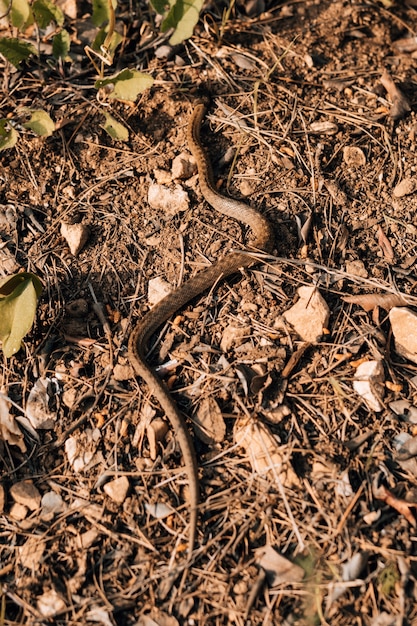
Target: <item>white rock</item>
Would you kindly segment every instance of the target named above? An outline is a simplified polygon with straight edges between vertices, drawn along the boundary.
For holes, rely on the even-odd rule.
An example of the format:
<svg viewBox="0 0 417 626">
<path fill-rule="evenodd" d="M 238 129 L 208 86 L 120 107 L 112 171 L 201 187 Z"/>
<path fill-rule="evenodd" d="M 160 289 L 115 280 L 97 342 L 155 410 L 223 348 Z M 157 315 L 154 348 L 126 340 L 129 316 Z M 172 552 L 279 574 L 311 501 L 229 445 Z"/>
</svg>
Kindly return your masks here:
<svg viewBox="0 0 417 626">
<path fill-rule="evenodd" d="M 148 281 L 148 301 L 152 306 L 156 304 L 160 301 L 173 290 L 173 287 L 166 281 L 161 277 L 156 277 Z"/>
<path fill-rule="evenodd" d="M 319 340 L 328 324 L 330 313 L 327 303 L 315 287 L 303 286 L 298 289 L 299 299 L 291 308 L 284 312 L 283 316 L 288 323 L 291 324 L 294 329 L 303 340 L 309 342 L 315 342 Z"/>
<path fill-rule="evenodd" d="M 185 190 L 179 185 L 175 185 L 173 188 L 158 184 L 152 183 L 149 188 L 148 193 L 148 202 L 151 207 L 162 211 L 167 214 L 172 216 L 185 211 L 189 208 L 189 197 Z"/>
<path fill-rule="evenodd" d="M 40 596 L 37 601 L 37 607 L 42 616 L 47 617 L 52 617 L 58 613 L 66 609 L 66 605 L 62 597 L 53 589 L 51 589 Z"/>
<path fill-rule="evenodd" d="M 17 521 L 21 521 L 25 519 L 25 518 L 28 513 L 28 508 L 25 506 L 16 502 L 11 506 L 9 516 L 13 519 Z"/>
<path fill-rule="evenodd" d="M 417 314 L 407 307 L 395 307 L 390 310 L 389 317 L 395 342 L 395 348 L 396 352 L 405 358 L 417 364 Z"/>
<path fill-rule="evenodd" d="M 171 170 L 172 175 L 173 179 L 187 179 L 191 177 L 196 171 L 196 164 L 193 158 L 187 153 L 181 153 L 173 159 Z"/>
<path fill-rule="evenodd" d="M 393 197 L 400 198 L 412 194 L 416 190 L 417 184 L 417 178 L 405 178 L 399 182 L 393 190 Z"/>
<path fill-rule="evenodd" d="M 103 488 L 104 491 L 112 500 L 118 504 L 122 504 L 125 499 L 130 486 L 129 479 L 125 476 L 121 476 L 105 484 Z"/>
<path fill-rule="evenodd" d="M 74 256 L 78 255 L 86 243 L 89 237 L 90 233 L 89 227 L 85 225 L 80 223 L 76 224 L 70 224 L 62 222 L 61 225 L 61 234 L 66 241 L 69 247 L 71 252 Z"/>
<path fill-rule="evenodd" d="M 41 495 L 40 493 L 31 480 L 26 480 L 13 484 L 10 489 L 10 493 L 14 501 L 19 504 L 23 505 L 32 511 L 36 510 L 40 507 L 41 503 Z"/>
<path fill-rule="evenodd" d="M 45 519 L 45 516 L 52 516 L 58 513 L 61 513 L 64 509 L 64 502 L 61 495 L 53 491 L 50 491 L 45 493 L 42 497 L 41 503 L 42 509 L 42 518 Z"/>
<path fill-rule="evenodd" d="M 384 394 L 384 369 L 381 361 L 372 360 L 374 361 L 367 361 L 359 365 L 356 371 L 353 386 L 357 394 L 362 397 L 365 402 L 370 409 L 376 412 L 381 412 L 384 408 L 382 401 Z"/>
</svg>

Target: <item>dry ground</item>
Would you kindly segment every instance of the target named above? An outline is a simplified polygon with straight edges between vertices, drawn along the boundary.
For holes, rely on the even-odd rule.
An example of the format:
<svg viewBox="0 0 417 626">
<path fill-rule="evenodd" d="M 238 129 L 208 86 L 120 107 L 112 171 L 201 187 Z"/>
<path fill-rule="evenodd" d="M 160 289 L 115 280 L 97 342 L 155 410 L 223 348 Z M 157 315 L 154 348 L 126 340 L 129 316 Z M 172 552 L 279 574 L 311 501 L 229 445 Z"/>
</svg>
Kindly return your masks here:
<svg viewBox="0 0 417 626">
<path fill-rule="evenodd" d="M 151 72 L 156 84 L 134 106 L 97 101 L 91 68 L 79 56 L 59 74 L 43 60 L 14 72 L 4 70 L 0 117 L 15 116 L 23 105 L 46 109 L 61 128 L 46 140 L 24 131 L 15 149 L 1 153 L 0 188 L 2 250 L 9 250 L 20 268 L 35 272 L 45 284 L 35 325 L 17 356 L 2 364 L 2 393 L 15 402 L 9 413 L 18 418 L 38 377 L 48 377 L 55 388 L 48 411 L 55 420 L 51 428 L 33 433 L 21 424 L 27 451 L 0 441 L 0 474 L 6 497 L 0 524 L 1 624 L 237 624 L 283 624 L 382 625 L 417 624 L 416 595 L 417 552 L 413 505 L 403 515 L 378 496 L 385 487 L 398 498 L 416 503 L 416 472 L 399 464 L 394 437 L 414 433 L 416 427 L 392 410 L 393 401 L 405 400 L 417 406 L 416 365 L 395 354 L 386 310 L 367 311 L 342 296 L 399 291 L 415 303 L 417 243 L 415 194 L 396 199 L 392 191 L 401 180 L 416 177 L 417 83 L 412 43 L 417 33 L 417 10 L 403 2 L 269 2 L 261 15 L 249 17 L 234 7 L 220 37 L 223 2 L 209 2 L 193 37 L 169 59 L 157 59 L 151 39 L 141 44 L 138 27 L 148 18 L 145 4 L 133 15 L 123 4 L 117 19 L 125 25 L 129 42 L 119 63 Z M 181 472 L 181 454 L 169 429 L 152 448 L 152 419 L 161 417 L 144 384 L 129 376 L 125 344 L 133 324 L 148 307 L 147 281 L 160 275 L 174 286 L 230 248 L 245 245 L 242 226 L 216 215 L 202 199 L 196 176 L 177 182 L 189 193 L 190 209 L 173 215 L 150 207 L 147 199 L 150 182 L 170 177 L 172 160 L 186 149 L 186 124 L 201 89 L 213 96 L 203 137 L 224 192 L 246 198 L 271 218 L 276 230 L 276 251 L 252 270 L 222 284 L 192 304 L 162 334 L 153 355 L 154 362 L 176 362 L 167 377 L 176 400 L 186 415 L 198 457 L 202 494 L 197 546 L 190 569 L 181 575 L 187 536 L 187 479 Z M 332 313 L 322 341 L 307 347 L 285 378 L 282 370 L 303 343 L 281 317 L 295 303 L 300 285 L 317 285 Z M 253 437 L 270 432 L 287 471 L 256 473 L 248 453 L 234 443 L 234 423 L 248 416 Z M 385 370 L 384 409 L 375 414 L 353 390 L 354 367 L 361 358 L 382 360 Z M 17 520 L 13 513 L 12 485 L 30 478 L 40 494 L 58 493 L 59 509 L 48 513 L 43 505 Z M 208 443 L 192 429 L 197 413 L 208 397 L 216 400 L 225 433 Z M 89 224 L 90 236 L 80 255 L 73 257 L 60 233 L 61 222 Z M 107 109 L 130 129 L 128 143 L 113 141 L 101 128 Z M 94 456 L 82 471 L 70 465 L 64 444 L 71 437 Z M 410 110 L 398 111 L 380 80 L 385 69 L 406 96 Z M 272 565 L 266 576 L 259 549 L 267 545 L 304 571 Z M 130 488 L 122 503 L 113 502 L 103 487 L 125 475 Z M 226 328 L 244 328 L 240 341 L 220 350 Z M 81 34 L 88 5 L 71 26 Z M 94 301 L 100 302 L 109 326 L 107 333 Z M 50 601 L 57 613 L 45 618 L 45 602 Z"/>
</svg>

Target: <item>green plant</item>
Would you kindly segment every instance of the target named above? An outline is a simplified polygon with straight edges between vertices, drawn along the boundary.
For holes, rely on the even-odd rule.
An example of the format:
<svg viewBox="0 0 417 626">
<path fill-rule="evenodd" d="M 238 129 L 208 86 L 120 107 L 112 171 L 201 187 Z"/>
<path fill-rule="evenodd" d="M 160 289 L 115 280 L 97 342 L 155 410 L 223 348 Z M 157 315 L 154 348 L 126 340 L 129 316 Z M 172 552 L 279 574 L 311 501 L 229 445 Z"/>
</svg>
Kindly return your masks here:
<svg viewBox="0 0 417 626">
<path fill-rule="evenodd" d="M 0 339 L 4 355 L 8 358 L 17 352 L 20 348 L 23 337 L 28 333 L 32 326 L 36 311 L 37 302 L 42 290 L 42 285 L 38 277 L 32 273 L 22 272 L 0 280 Z"/>
<path fill-rule="evenodd" d="M 7 21 L 11 36 L 0 37 L 0 54 L 16 68 L 32 56 L 40 56 L 39 48 L 24 39 L 28 28 L 34 28 L 38 45 L 42 37 L 52 41 L 52 50 L 53 62 L 61 68 L 64 62 L 71 61 L 70 52 L 70 35 L 64 27 L 65 16 L 54 0 L 35 0 L 32 4 L 27 0 L 0 0 L 0 18 Z M 98 30 L 94 40 L 85 47 L 85 52 L 98 75 L 94 85 L 97 90 L 101 90 L 107 99 L 133 102 L 138 95 L 152 86 L 154 80 L 150 75 L 134 69 L 124 68 L 116 73 L 106 76 L 106 70 L 112 66 L 116 50 L 123 41 L 123 37 L 117 30 L 116 12 L 117 8 L 117 0 L 93 0 L 92 23 Z M 169 41 L 172 45 L 176 45 L 191 37 L 203 4 L 203 0 L 149 0 L 153 10 L 162 15 L 161 32 L 172 31 Z M 55 123 L 44 110 L 26 110 L 31 116 L 30 120 L 22 125 L 40 136 L 48 136 L 55 131 Z M 19 136 L 16 120 L 0 119 L 0 151 L 15 146 Z M 123 141 L 128 139 L 128 130 L 106 113 L 106 121 L 102 128 L 113 138 Z"/>
</svg>

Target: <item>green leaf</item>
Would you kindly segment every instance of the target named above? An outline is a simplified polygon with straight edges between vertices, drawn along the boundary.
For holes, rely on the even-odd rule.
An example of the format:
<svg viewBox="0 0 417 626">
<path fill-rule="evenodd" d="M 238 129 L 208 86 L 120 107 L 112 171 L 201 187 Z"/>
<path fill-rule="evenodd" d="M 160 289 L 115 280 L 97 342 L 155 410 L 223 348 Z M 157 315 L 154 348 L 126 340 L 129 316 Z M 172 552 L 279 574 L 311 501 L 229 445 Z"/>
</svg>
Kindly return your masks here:
<svg viewBox="0 0 417 626">
<path fill-rule="evenodd" d="M 113 87 L 113 91 L 109 95 L 110 98 L 126 101 L 134 102 L 139 94 L 151 87 L 154 81 L 151 76 L 135 70 L 124 69 L 119 73 L 108 78 L 96 81 L 95 86 L 98 89 L 108 86 Z"/>
<path fill-rule="evenodd" d="M 3 15 L 8 14 L 11 25 L 18 29 L 22 29 L 33 22 L 33 15 L 29 4 L 27 0 L 0 0 L 0 14 Z M 9 9 L 11 13 L 8 13 Z"/>
<path fill-rule="evenodd" d="M 0 119 L 0 151 L 14 147 L 18 139 L 19 133 L 12 127 L 7 119 Z"/>
<path fill-rule="evenodd" d="M 50 0 L 34 0 L 32 7 L 36 22 L 41 29 L 45 29 L 51 22 L 55 22 L 58 26 L 62 26 L 64 22 L 64 15 L 60 8 Z"/>
<path fill-rule="evenodd" d="M 92 50 L 102 54 L 102 47 L 107 37 L 108 25 L 106 27 L 99 30 L 91 46 Z M 107 53 L 108 57 L 112 59 L 115 51 L 118 46 L 123 40 L 123 36 L 116 31 L 114 31 L 107 49 L 105 52 Z"/>
<path fill-rule="evenodd" d="M 127 128 L 116 120 L 109 114 L 105 111 L 104 113 L 106 120 L 104 125 L 101 127 L 114 139 L 126 142 L 129 138 L 129 134 Z"/>
<path fill-rule="evenodd" d="M 29 121 L 23 124 L 23 127 L 33 130 L 38 136 L 48 136 L 52 135 L 56 128 L 55 124 L 51 118 L 48 113 L 43 110 L 29 110 L 31 117 Z"/>
<path fill-rule="evenodd" d="M 204 0 L 177 0 L 168 13 L 161 26 L 161 31 L 164 32 L 170 28 L 175 28 L 174 32 L 169 41 L 170 45 L 176 45 L 181 43 L 192 36 L 194 28 L 198 21 L 200 12 L 202 8 Z"/>
<path fill-rule="evenodd" d="M 28 333 L 32 326 L 35 317 L 37 301 L 41 291 L 41 284 L 39 280 L 35 275 L 28 273 L 21 273 L 4 280 L 0 288 L 0 294 L 7 294 L 3 296 L 0 295 L 0 338 L 4 355 L 8 358 L 17 352 L 20 348 L 23 337 Z"/>
<path fill-rule="evenodd" d="M 66 61 L 68 54 L 70 47 L 70 36 L 68 32 L 63 28 L 58 34 L 54 36 L 53 41 L 52 51 L 53 55 L 56 60 L 61 59 Z"/>
<path fill-rule="evenodd" d="M 93 4 L 92 19 L 93 25 L 97 27 L 101 26 L 105 22 L 109 22 L 110 18 L 109 0 L 93 0 Z M 112 0 L 112 5 L 115 10 L 117 6 L 117 0 Z"/>
<path fill-rule="evenodd" d="M 33 54 L 37 55 L 37 50 L 32 44 L 20 41 L 18 38 L 1 37 L 0 40 L 0 53 L 13 65 L 17 68 L 21 61 L 25 60 Z"/>
</svg>

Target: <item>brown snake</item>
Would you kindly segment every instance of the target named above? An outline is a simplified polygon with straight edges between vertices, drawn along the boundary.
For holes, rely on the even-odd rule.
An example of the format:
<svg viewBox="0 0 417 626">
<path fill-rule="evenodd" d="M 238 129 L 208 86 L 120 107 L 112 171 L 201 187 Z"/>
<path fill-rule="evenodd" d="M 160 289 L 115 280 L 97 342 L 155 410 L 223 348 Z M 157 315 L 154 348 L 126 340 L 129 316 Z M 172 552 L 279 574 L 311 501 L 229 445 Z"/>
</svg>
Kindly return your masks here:
<svg viewBox="0 0 417 626">
<path fill-rule="evenodd" d="M 198 470 L 194 448 L 188 429 L 180 412 L 172 398 L 168 389 L 146 360 L 149 340 L 156 330 L 181 308 L 196 296 L 209 289 L 220 280 L 256 262 L 250 255 L 233 251 L 198 273 L 165 297 L 148 312 L 131 332 L 128 343 L 129 358 L 136 374 L 146 381 L 152 394 L 160 404 L 174 431 L 181 450 L 189 483 L 190 495 L 190 512 L 188 554 L 190 558 L 193 551 L 196 537 L 199 496 Z M 255 237 L 251 244 L 252 248 L 266 252 L 271 251 L 274 239 L 272 227 L 268 220 L 255 209 L 240 201 L 222 195 L 215 189 L 212 168 L 200 141 L 200 130 L 205 111 L 205 105 L 199 102 L 195 107 L 189 122 L 187 137 L 189 147 L 197 163 L 200 188 L 205 200 L 216 210 L 249 226 Z"/>
</svg>

